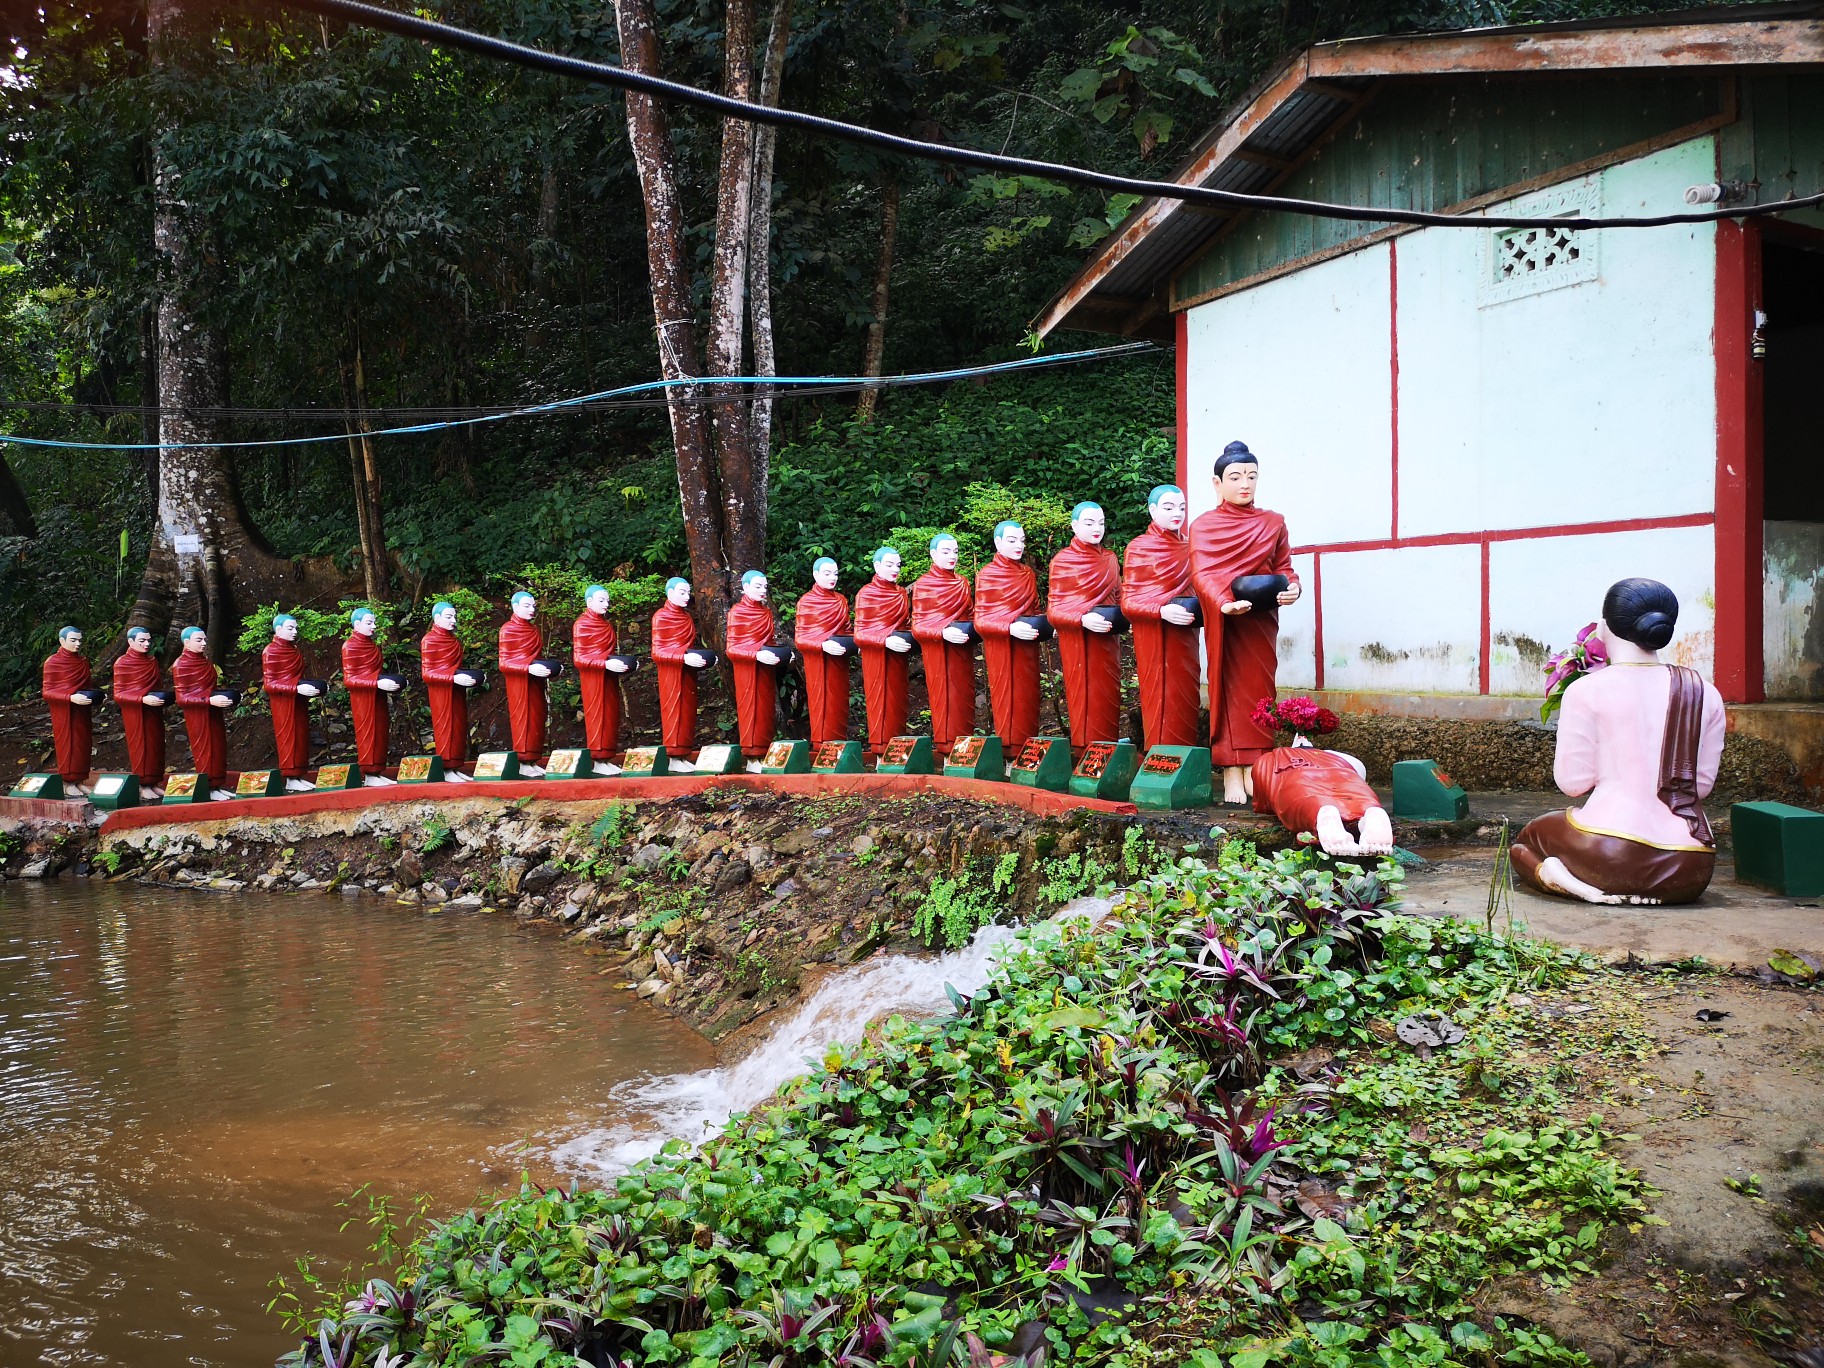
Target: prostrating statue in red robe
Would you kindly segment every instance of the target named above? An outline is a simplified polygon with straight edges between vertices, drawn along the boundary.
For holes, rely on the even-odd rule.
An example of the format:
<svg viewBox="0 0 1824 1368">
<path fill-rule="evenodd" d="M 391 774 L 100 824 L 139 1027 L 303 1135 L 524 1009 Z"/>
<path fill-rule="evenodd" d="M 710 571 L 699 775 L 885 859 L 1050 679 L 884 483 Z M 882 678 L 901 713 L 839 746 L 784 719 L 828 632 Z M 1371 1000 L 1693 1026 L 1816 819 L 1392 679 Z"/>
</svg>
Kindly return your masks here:
<svg viewBox="0 0 1824 1368">
<path fill-rule="evenodd" d="M 749 769 L 756 769 L 774 739 L 778 682 L 775 669 L 784 658 L 775 645 L 776 623 L 767 600 L 769 585 L 764 572 L 749 569 L 742 575 L 740 596 L 726 615 L 726 649 L 733 668 L 740 745 Z"/>
<path fill-rule="evenodd" d="M 138 782 L 142 797 L 155 800 L 162 797 L 165 773 L 165 696 L 163 671 L 152 649 L 152 634 L 144 627 L 130 627 L 126 633 L 126 651 L 114 662 L 113 693 L 123 719 L 129 767 Z"/>
<path fill-rule="evenodd" d="M 1251 768 L 1254 810 L 1275 816 L 1289 832 L 1313 834 L 1323 851 L 1334 856 L 1376 856 L 1390 854 L 1394 846 L 1391 822 L 1374 790 L 1367 784 L 1363 762 L 1344 753 L 1313 748 L 1301 736 L 1290 746 L 1273 748 L 1256 759 Z"/>
<path fill-rule="evenodd" d="M 180 634 L 182 649 L 172 667 L 172 679 L 177 701 L 183 710 L 194 770 L 208 781 L 212 800 L 231 800 L 235 794 L 227 787 L 226 714 L 236 701 L 234 693 L 220 687 L 219 669 L 207 656 L 208 641 L 203 627 L 190 626 Z"/>
<path fill-rule="evenodd" d="M 42 693 L 50 711 L 57 768 L 68 791 L 85 795 L 93 748 L 92 706 L 96 700 L 89 663 L 81 653 L 83 634 L 79 628 L 67 625 L 58 632 L 58 647 L 42 664 Z"/>
<path fill-rule="evenodd" d="M 1073 755 L 1079 757 L 1091 742 L 1116 740 L 1121 736 L 1119 642 L 1115 632 L 1126 620 L 1119 610 L 1120 568 L 1117 556 L 1102 545 L 1106 529 L 1105 513 L 1097 503 L 1085 501 L 1072 509 L 1073 540 L 1055 556 L 1050 566 L 1047 616 L 1057 632 Z"/>
<path fill-rule="evenodd" d="M 915 642 L 909 631 L 911 612 L 907 592 L 897 584 L 903 561 L 896 549 L 883 545 L 872 554 L 873 577 L 857 594 L 855 604 L 855 636 L 863 668 L 863 683 L 868 723 L 868 749 L 878 757 L 893 737 L 904 732 L 908 713 L 907 656 Z"/>
<path fill-rule="evenodd" d="M 957 738 L 974 733 L 976 700 L 975 643 L 979 638 L 971 622 L 974 600 L 969 581 L 957 571 L 959 549 L 956 537 L 943 532 L 930 541 L 931 568 L 911 588 L 912 632 L 921 646 L 930 705 L 934 752 L 946 754 Z"/>
<path fill-rule="evenodd" d="M 382 651 L 377 640 L 378 619 L 373 611 L 363 607 L 350 612 L 351 633 L 342 646 L 343 681 L 349 695 L 358 764 L 365 786 L 388 786 L 396 782 L 382 773 L 388 762 L 390 726 L 389 694 L 400 690 L 400 681 L 385 672 Z"/>
<path fill-rule="evenodd" d="M 1149 527 L 1127 545 L 1120 605 L 1132 624 L 1145 745 L 1199 745 L 1199 656 L 1189 540 L 1183 531 L 1188 506 L 1183 491 L 1176 485 L 1156 486 L 1149 495 Z"/>
<path fill-rule="evenodd" d="M 435 751 L 444 763 L 446 781 L 467 781 L 470 777 L 457 768 L 468 760 L 469 739 L 467 693 L 478 681 L 478 676 L 462 667 L 463 648 L 456 634 L 457 614 L 453 605 L 442 600 L 433 606 L 431 627 L 420 641 L 421 677 L 424 682 L 432 718 Z"/>
<path fill-rule="evenodd" d="M 807 690 L 810 738 L 813 749 L 829 740 L 847 740 L 850 693 L 850 652 L 854 639 L 840 640 L 851 632 L 850 603 L 837 589 L 839 567 L 835 560 L 827 556 L 816 559 L 812 568 L 813 588 L 798 600 L 794 624 L 794 643 L 802 654 Z"/>
<path fill-rule="evenodd" d="M 620 732 L 623 704 L 619 675 L 626 672 L 628 662 L 618 656 L 618 636 L 608 616 L 610 597 L 606 586 L 594 583 L 585 590 L 585 608 L 572 625 L 573 664 L 576 668 L 584 716 L 585 738 L 596 774 L 608 776 L 619 774 L 621 769 L 606 758 L 620 751 Z"/>
<path fill-rule="evenodd" d="M 535 596 L 521 590 L 510 598 L 510 616 L 498 631 L 498 658 L 508 702 L 511 741 L 522 775 L 535 778 L 545 772 L 536 761 L 545 754 L 548 712 L 547 681 L 554 672 L 550 663 L 541 659 L 544 638 L 534 619 L 537 607 Z"/>
<path fill-rule="evenodd" d="M 1023 560 L 1026 539 L 1022 525 L 1004 520 L 994 530 L 995 555 L 977 574 L 974 626 L 981 635 L 994 727 L 1007 753 L 1016 755 L 1038 728 L 1040 701 L 1040 627 L 1036 621 L 1040 612 L 1036 574 Z"/>
<path fill-rule="evenodd" d="M 308 700 L 321 692 L 315 683 L 306 679 L 307 663 L 297 643 L 300 627 L 293 616 L 279 613 L 273 620 L 274 639 L 262 651 L 262 677 L 271 712 L 279 766 L 288 791 L 311 791 L 316 786 L 303 778 L 309 759 L 309 721 Z"/>
<path fill-rule="evenodd" d="M 673 577 L 666 583 L 666 601 L 651 618 L 652 653 L 656 668 L 661 716 L 661 736 L 671 770 L 689 772 L 695 764 L 684 757 L 694 754 L 697 716 L 697 672 L 713 662 L 713 654 L 698 647 L 696 623 L 688 610 L 692 594 L 691 584 L 681 577 Z"/>
<path fill-rule="evenodd" d="M 1223 767 L 1224 803 L 1246 804 L 1253 762 L 1274 747 L 1274 736 L 1251 718 L 1256 703 L 1274 692 L 1277 664 L 1278 608 L 1297 602 L 1301 588 L 1292 564 L 1289 537 L 1283 517 L 1255 505 L 1258 459 L 1242 442 L 1230 442 L 1215 464 L 1214 480 L 1221 503 L 1195 520 L 1191 530 L 1193 579 L 1204 617 L 1210 705 L 1210 741 L 1213 765 Z"/>
</svg>

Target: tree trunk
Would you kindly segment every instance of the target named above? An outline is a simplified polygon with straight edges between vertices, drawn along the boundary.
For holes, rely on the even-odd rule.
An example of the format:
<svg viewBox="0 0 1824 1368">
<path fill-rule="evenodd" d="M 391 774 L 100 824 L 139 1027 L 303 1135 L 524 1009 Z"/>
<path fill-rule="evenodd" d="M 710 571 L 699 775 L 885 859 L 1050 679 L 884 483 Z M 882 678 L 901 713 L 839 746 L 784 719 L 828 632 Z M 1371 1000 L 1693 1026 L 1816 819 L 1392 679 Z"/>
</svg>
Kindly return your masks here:
<svg viewBox="0 0 1824 1368">
<path fill-rule="evenodd" d="M 900 203 L 900 188 L 897 176 L 892 176 L 883 184 L 881 208 L 881 242 L 874 283 L 872 307 L 873 318 L 867 327 L 862 374 L 876 380 L 882 373 L 891 274 L 894 258 Z M 868 423 L 872 421 L 877 411 L 880 392 L 878 388 L 866 388 L 859 395 L 856 410 L 857 422 Z"/>
<path fill-rule="evenodd" d="M 749 307 L 755 376 L 770 377 L 777 374 L 770 283 L 771 205 L 777 129 L 770 125 L 755 129 L 754 175 L 750 219 L 749 258 Z M 778 106 L 789 39 L 792 0 L 775 0 L 760 85 L 759 104 Z M 774 396 L 770 386 L 757 387 L 749 418 L 750 459 L 755 486 L 764 494 L 768 487 Z"/>
<path fill-rule="evenodd" d="M 34 540 L 39 533 L 25 492 L 2 452 L 0 453 L 0 519 L 13 535 Z"/>
<path fill-rule="evenodd" d="M 626 97 L 629 140 L 642 186 L 648 234 L 648 261 L 661 372 L 667 380 L 695 378 L 699 374 L 689 268 L 671 137 L 664 108 L 650 96 L 629 92 Z M 723 541 L 719 481 L 713 460 L 707 415 L 688 387 L 672 386 L 667 392 L 684 528 L 701 629 L 719 646 L 729 603 L 729 565 Z M 633 70 L 659 75 L 658 44 L 652 0 L 615 0 L 623 64 Z"/>
<path fill-rule="evenodd" d="M 372 602 L 382 601 L 390 595 L 390 571 L 382 518 L 381 485 L 373 441 L 367 435 L 370 430 L 363 352 L 358 325 L 350 319 L 351 362 L 346 370 L 345 384 L 355 431 L 361 435 L 350 438 L 351 465 L 367 597 Z"/>
</svg>

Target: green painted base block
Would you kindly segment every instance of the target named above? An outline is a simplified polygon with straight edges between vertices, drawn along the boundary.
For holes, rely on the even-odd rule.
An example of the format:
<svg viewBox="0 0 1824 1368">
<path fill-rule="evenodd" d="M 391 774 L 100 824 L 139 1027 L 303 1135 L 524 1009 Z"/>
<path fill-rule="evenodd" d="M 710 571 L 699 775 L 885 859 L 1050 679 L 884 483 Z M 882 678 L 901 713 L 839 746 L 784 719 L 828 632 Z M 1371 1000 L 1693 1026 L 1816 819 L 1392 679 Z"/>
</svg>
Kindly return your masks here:
<svg viewBox="0 0 1824 1368">
<path fill-rule="evenodd" d="M 1067 739 L 1056 737 L 1035 737 L 1028 740 L 1010 768 L 1008 779 L 1014 784 L 1062 793 L 1067 789 L 1071 775 L 1070 747 Z"/>
<path fill-rule="evenodd" d="M 945 777 L 982 779 L 1002 781 L 1006 778 L 1002 743 L 998 735 L 975 735 L 958 738 L 945 758 L 944 771 Z"/>
<path fill-rule="evenodd" d="M 1139 755 L 1131 741 L 1096 742 L 1089 745 L 1073 770 L 1069 783 L 1069 791 L 1075 796 L 1125 802 L 1139 766 Z"/>
<path fill-rule="evenodd" d="M 668 753 L 663 746 L 626 749 L 622 763 L 622 776 L 630 778 L 653 777 L 665 777 L 669 772 Z"/>
<path fill-rule="evenodd" d="M 745 766 L 740 746 L 719 743 L 700 748 L 694 763 L 695 772 L 699 774 L 726 774 L 743 772 Z"/>
<path fill-rule="evenodd" d="M 1414 821 L 1445 822 L 1465 820 L 1469 814 L 1468 795 L 1432 760 L 1406 760 L 1393 763 L 1393 816 Z"/>
<path fill-rule="evenodd" d="M 520 778 L 520 759 L 514 751 L 483 752 L 476 759 L 472 776 L 474 780 L 487 782 L 508 781 Z"/>
<path fill-rule="evenodd" d="M 1732 805 L 1731 820 L 1737 881 L 1769 887 L 1788 897 L 1813 897 L 1824 893 L 1824 813 L 1776 802 L 1751 802 Z"/>
<path fill-rule="evenodd" d="M 547 758 L 544 777 L 549 780 L 563 780 L 595 777 L 593 770 L 593 757 L 586 748 L 569 748 L 551 751 Z"/>
<path fill-rule="evenodd" d="M 140 788 L 136 775 L 128 773 L 104 773 L 96 777 L 89 796 L 92 804 L 104 810 L 117 810 L 139 806 L 141 801 Z"/>
<path fill-rule="evenodd" d="M 178 772 L 168 776 L 161 805 L 186 805 L 211 801 L 208 777 L 195 772 Z"/>
<path fill-rule="evenodd" d="M 236 797 L 241 799 L 277 796 L 286 792 L 286 782 L 282 772 L 276 769 L 242 771 L 237 780 L 234 792 Z"/>
<path fill-rule="evenodd" d="M 344 763 L 320 766 L 313 781 L 318 790 L 344 790 L 363 787 L 364 775 L 357 765 Z"/>
<path fill-rule="evenodd" d="M 445 768 L 441 756 L 431 755 L 412 755 L 402 758 L 396 773 L 396 783 L 403 784 L 444 782 Z"/>
<path fill-rule="evenodd" d="M 19 798 L 42 799 L 65 799 L 65 787 L 60 775 L 52 773 L 28 773 L 21 776 L 9 796 Z"/>
<path fill-rule="evenodd" d="M 810 744 L 807 739 L 774 741 L 762 760 L 762 773 L 776 775 L 809 773 L 811 766 Z"/>
<path fill-rule="evenodd" d="M 830 740 L 816 747 L 812 756 L 812 772 L 826 774 L 861 774 L 864 770 L 864 745 L 858 740 Z"/>
<path fill-rule="evenodd" d="M 1156 746 L 1151 748 L 1140 765 L 1129 792 L 1130 800 L 1143 809 L 1160 810 L 1208 806 L 1212 801 L 1210 751 L 1204 747 L 1182 746 Z"/>
<path fill-rule="evenodd" d="M 923 736 L 902 736 L 892 738 L 882 752 L 875 772 L 884 774 L 931 774 L 935 772 L 932 738 Z"/>
</svg>

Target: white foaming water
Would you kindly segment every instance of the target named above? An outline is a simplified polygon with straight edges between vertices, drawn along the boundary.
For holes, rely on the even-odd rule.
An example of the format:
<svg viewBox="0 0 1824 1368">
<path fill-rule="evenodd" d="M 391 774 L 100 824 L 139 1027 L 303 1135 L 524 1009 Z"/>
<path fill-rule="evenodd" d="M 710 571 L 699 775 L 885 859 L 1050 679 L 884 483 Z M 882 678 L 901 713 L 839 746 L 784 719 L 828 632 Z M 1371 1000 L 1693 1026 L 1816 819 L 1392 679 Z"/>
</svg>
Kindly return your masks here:
<svg viewBox="0 0 1824 1368">
<path fill-rule="evenodd" d="M 888 1013 L 927 1015 L 949 1009 L 945 985 L 970 995 L 984 986 L 999 954 L 1016 938 L 1017 928 L 993 925 L 981 928 L 965 948 L 936 957 L 895 955 L 874 959 L 828 977 L 793 1014 L 741 1060 L 715 1069 L 621 1085 L 611 1095 L 616 1121 L 557 1141 L 546 1152 L 559 1168 L 591 1177 L 612 1177 L 657 1152 L 668 1138 L 681 1138 L 696 1144 L 716 1132 L 733 1114 L 749 1110 L 768 1099 L 787 1081 L 811 1070 L 829 1044 L 859 1041 L 868 1023 Z M 1105 900 L 1085 897 L 1071 902 L 1056 917 L 1097 917 L 1109 907 Z"/>
</svg>

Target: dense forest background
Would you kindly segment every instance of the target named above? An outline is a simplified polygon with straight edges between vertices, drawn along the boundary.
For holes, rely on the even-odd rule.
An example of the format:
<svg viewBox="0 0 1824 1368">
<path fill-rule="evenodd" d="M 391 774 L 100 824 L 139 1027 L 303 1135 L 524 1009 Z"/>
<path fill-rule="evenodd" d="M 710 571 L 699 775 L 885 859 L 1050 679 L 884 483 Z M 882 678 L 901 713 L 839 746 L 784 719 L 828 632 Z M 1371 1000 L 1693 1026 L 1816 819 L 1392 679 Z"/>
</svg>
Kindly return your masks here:
<svg viewBox="0 0 1824 1368">
<path fill-rule="evenodd" d="M 263 4 L 100 3 L 5 7 L 10 67 L 0 78 L 0 431 L 103 443 L 153 443 L 174 391 L 160 373 L 160 318 L 195 324 L 209 401 L 200 432 L 239 443 L 439 417 L 398 411 L 530 404 L 624 386 L 659 376 L 645 199 L 622 96 Z M 775 103 L 928 138 L 1159 177 L 1280 56 L 1315 39 L 1679 8 L 1604 0 L 1022 0 L 774 0 L 637 0 L 655 18 L 658 66 L 675 80 L 724 89 L 744 70 Z M 405 620 L 424 593 L 460 586 L 493 598 L 517 581 L 559 586 L 617 576 L 635 612 L 657 576 L 692 565 L 667 408 L 649 397 L 631 404 L 405 436 L 230 449 L 215 498 L 246 525 L 248 565 L 310 565 L 304 607 L 377 590 L 362 547 L 386 546 L 382 592 Z M 754 215 L 766 231 L 747 280 L 770 287 L 770 339 L 778 375 L 903 373 L 1020 357 L 1030 321 L 1132 201 L 914 163 L 785 132 Z M 887 533 L 954 525 L 969 533 L 1015 505 L 1052 531 L 1077 497 L 1107 502 L 1118 542 L 1141 526 L 1143 491 L 1172 471 L 1170 359 L 1161 353 L 978 383 L 883 392 L 876 408 L 851 393 L 781 398 L 771 411 L 760 524 L 781 602 L 803 590 L 813 554 L 837 554 L 852 586 Z M 26 690 L 61 621 L 81 622 L 99 647 L 145 606 L 161 484 L 152 453 L 0 446 L 0 694 Z M 719 209 L 728 241 L 725 126 L 696 110 L 668 107 L 690 310 L 716 343 Z M 588 59 L 619 62 L 628 0 L 451 0 L 435 9 L 447 21 Z M 252 613 L 271 580 L 229 567 L 209 610 Z M 735 317 L 735 375 L 752 364 L 759 337 Z M 783 38 L 777 88 L 765 90 L 768 44 Z M 1063 337 L 1054 350 L 1111 341 Z"/>
</svg>

